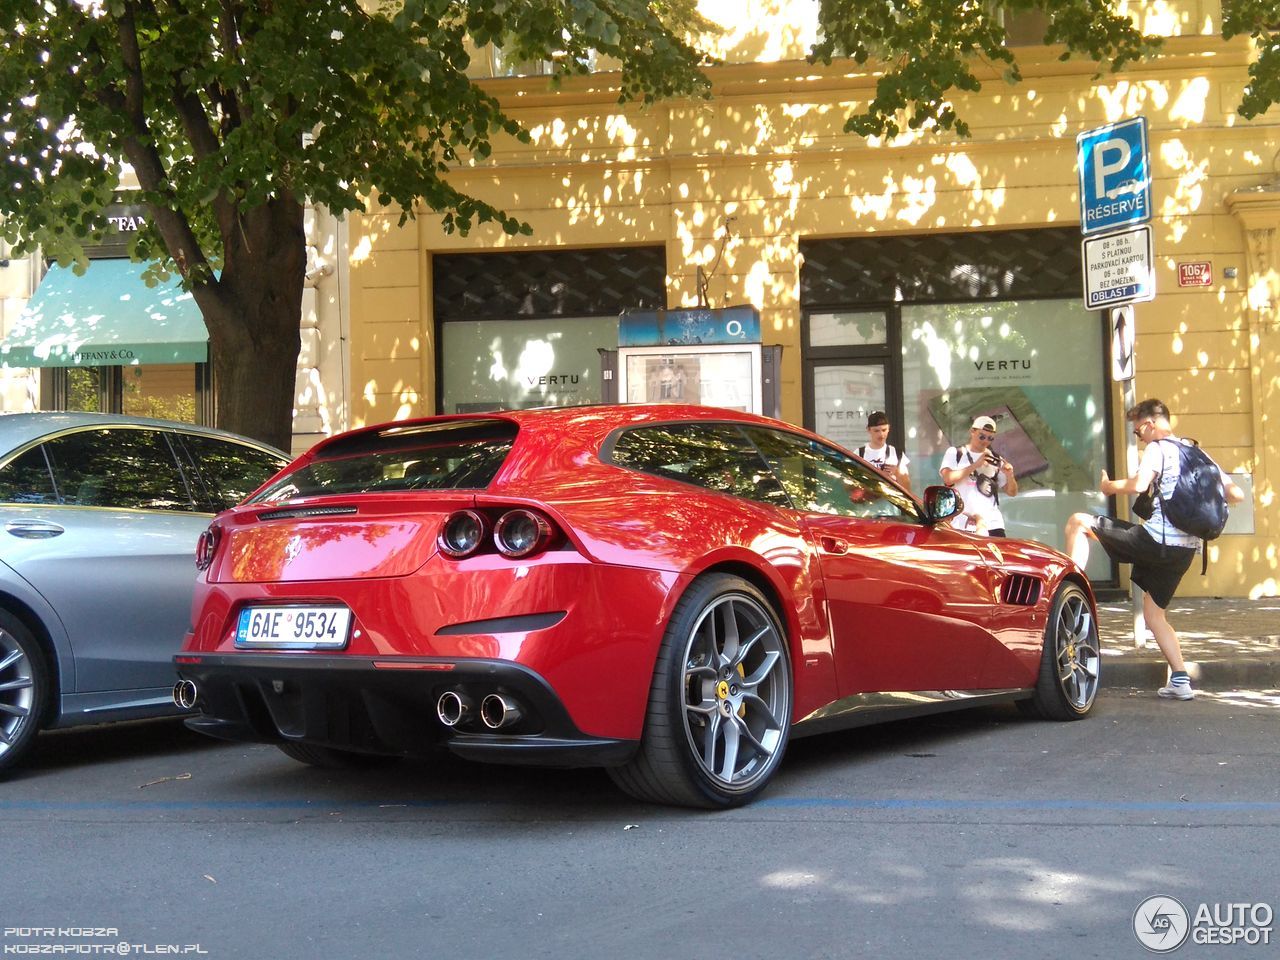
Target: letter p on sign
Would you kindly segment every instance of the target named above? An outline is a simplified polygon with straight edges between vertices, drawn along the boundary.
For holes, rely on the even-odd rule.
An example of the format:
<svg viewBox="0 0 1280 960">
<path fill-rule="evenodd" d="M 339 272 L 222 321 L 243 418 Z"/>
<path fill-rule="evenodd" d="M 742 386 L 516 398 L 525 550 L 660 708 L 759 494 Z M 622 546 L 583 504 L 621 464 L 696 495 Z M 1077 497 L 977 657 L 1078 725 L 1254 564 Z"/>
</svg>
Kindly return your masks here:
<svg viewBox="0 0 1280 960">
<path fill-rule="evenodd" d="M 1107 196 L 1106 179 L 1109 175 L 1121 172 L 1129 165 L 1131 157 L 1131 148 L 1126 140 L 1117 138 L 1098 141 L 1093 147 L 1093 162 L 1095 181 L 1095 194 L 1100 197 Z"/>
</svg>

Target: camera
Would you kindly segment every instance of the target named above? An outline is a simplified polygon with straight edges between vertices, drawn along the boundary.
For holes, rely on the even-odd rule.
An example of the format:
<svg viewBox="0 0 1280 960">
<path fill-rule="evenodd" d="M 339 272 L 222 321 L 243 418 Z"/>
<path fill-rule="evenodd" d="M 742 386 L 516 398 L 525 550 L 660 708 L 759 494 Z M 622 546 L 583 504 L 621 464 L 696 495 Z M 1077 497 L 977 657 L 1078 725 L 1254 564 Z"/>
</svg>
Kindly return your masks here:
<svg viewBox="0 0 1280 960">
<path fill-rule="evenodd" d="M 989 450 L 986 452 L 987 462 L 999 469 L 1004 465 L 1004 458 L 993 451 Z"/>
</svg>

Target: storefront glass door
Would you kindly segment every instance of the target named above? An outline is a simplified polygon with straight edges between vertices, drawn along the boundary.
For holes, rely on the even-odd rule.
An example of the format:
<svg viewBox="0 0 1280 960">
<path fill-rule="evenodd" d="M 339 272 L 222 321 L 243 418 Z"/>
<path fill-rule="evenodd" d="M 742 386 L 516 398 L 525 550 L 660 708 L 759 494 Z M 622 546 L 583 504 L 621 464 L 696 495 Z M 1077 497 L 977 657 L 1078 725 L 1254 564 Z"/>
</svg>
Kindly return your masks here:
<svg viewBox="0 0 1280 960">
<path fill-rule="evenodd" d="M 933 483 L 946 449 L 966 443 L 973 418 L 982 413 L 996 419 L 999 434 L 993 449 L 1013 463 L 1020 490 L 1016 497 L 1002 499 L 1001 506 L 1009 535 L 1062 547 L 1064 522 L 1075 511 L 1106 513 L 1107 502 L 1098 490 L 1099 475 L 1106 466 L 1106 393 L 1103 332 L 1096 315 L 1086 310 L 1078 299 L 917 305 L 901 306 L 902 373 L 907 450 L 914 461 L 912 474 Z M 1110 579 L 1110 562 L 1101 550 L 1091 552 L 1088 573 L 1092 579 Z"/>
</svg>

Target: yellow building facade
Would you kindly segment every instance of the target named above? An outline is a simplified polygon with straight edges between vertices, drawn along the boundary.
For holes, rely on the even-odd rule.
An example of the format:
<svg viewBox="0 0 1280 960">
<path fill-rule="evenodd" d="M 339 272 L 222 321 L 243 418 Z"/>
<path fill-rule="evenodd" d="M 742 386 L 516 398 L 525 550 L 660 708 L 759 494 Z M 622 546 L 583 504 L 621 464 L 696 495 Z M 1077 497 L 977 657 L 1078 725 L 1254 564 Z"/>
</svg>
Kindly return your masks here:
<svg viewBox="0 0 1280 960">
<path fill-rule="evenodd" d="M 1059 544 L 1057 527 L 1069 509 L 1109 508 L 1096 491 L 1098 471 L 1130 472 L 1122 386 L 1111 381 L 1106 320 L 1082 307 L 1076 135 L 1135 115 L 1147 118 L 1153 176 L 1155 300 L 1136 305 L 1136 396 L 1158 396 L 1171 405 L 1178 434 L 1196 438 L 1253 496 L 1211 548 L 1208 576 L 1185 578 L 1182 595 L 1260 596 L 1280 594 L 1279 433 L 1276 421 L 1280 342 L 1280 126 L 1276 114 L 1245 122 L 1236 113 L 1252 52 L 1247 40 L 1222 40 L 1219 5 L 1210 1 L 1133 4 L 1144 28 L 1168 36 L 1162 56 L 1118 75 L 1097 76 L 1090 62 L 1058 60 L 1058 50 L 1032 46 L 1017 49 L 1024 81 L 1011 87 L 992 70 L 979 93 L 956 97 L 955 106 L 972 127 L 969 139 L 922 133 L 869 142 L 842 129 L 873 94 L 876 74 L 848 62 L 816 67 L 803 60 L 814 33 L 814 3 L 803 0 L 706 1 L 703 11 L 726 30 L 708 43 L 725 64 L 711 69 L 710 99 L 619 106 L 615 74 L 604 71 L 551 88 L 545 76 L 495 77 L 483 82 L 532 135 L 530 144 L 499 140 L 490 157 L 458 168 L 453 183 L 531 224 L 532 236 L 510 237 L 486 224 L 464 236 L 444 234 L 430 213 L 399 226 L 396 210 L 348 217 L 339 272 L 347 343 L 342 372 L 350 425 L 485 406 L 460 384 L 509 375 L 516 359 L 493 346 L 522 320 L 550 329 L 562 344 L 607 332 L 606 314 L 590 323 L 549 288 L 583 286 L 583 304 L 607 285 L 611 297 L 590 302 L 653 308 L 752 306 L 759 311 L 762 343 L 780 348 L 780 416 L 854 446 L 866 407 L 881 400 L 895 422 L 895 438 L 915 461 L 915 489 L 936 481 L 936 463 L 971 411 L 1003 410 L 1023 441 L 1015 450 L 1029 472 L 1032 492 L 1009 531 Z M 582 361 L 569 372 L 555 364 L 525 371 L 548 403 L 599 399 L 571 392 L 558 378 L 607 376 Z M 532 283 L 523 307 L 500 289 L 512 277 L 528 277 L 533 253 L 558 266 L 543 289 Z"/>
</svg>

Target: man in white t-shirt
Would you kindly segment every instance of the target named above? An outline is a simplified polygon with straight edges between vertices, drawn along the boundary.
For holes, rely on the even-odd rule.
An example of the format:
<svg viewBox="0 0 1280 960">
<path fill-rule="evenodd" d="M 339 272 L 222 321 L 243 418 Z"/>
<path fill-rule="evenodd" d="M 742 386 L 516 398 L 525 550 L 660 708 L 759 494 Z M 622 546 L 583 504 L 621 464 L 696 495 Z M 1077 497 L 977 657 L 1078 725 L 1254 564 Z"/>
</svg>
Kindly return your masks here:
<svg viewBox="0 0 1280 960">
<path fill-rule="evenodd" d="M 906 489 L 910 490 L 910 480 L 908 471 L 909 459 L 904 452 L 887 443 L 891 425 L 887 416 L 883 411 L 875 411 L 870 414 L 867 422 L 868 444 L 857 449 L 857 454 L 878 470 L 893 479 Z"/>
<path fill-rule="evenodd" d="M 1001 496 L 1013 497 L 1019 491 L 1012 463 L 996 455 L 990 448 L 997 435 L 996 422 L 991 416 L 982 415 L 974 419 L 969 432 L 970 438 L 967 445 L 949 448 L 944 455 L 939 473 L 944 483 L 956 490 L 964 504 L 963 511 L 952 520 L 952 527 L 993 537 L 1006 537 L 1005 525 L 999 503 Z"/>
<path fill-rule="evenodd" d="M 1089 538 L 1096 539 L 1115 562 L 1131 564 L 1131 581 L 1143 590 L 1143 608 L 1145 620 L 1170 666 L 1169 682 L 1156 692 L 1160 698 L 1186 701 L 1195 698 L 1176 632 L 1167 620 L 1166 611 L 1177 587 L 1196 554 L 1200 539 L 1177 528 L 1165 518 L 1162 501 L 1172 496 L 1182 469 L 1175 443 L 1185 442 L 1174 436 L 1166 404 L 1153 398 L 1139 402 L 1125 414 L 1137 440 L 1146 444 L 1136 474 L 1124 480 L 1112 480 L 1104 469 L 1101 474 L 1100 491 L 1107 496 L 1141 494 L 1158 479 L 1158 495 L 1153 500 L 1151 517 L 1140 525 L 1109 517 L 1083 513 L 1073 514 L 1067 522 L 1065 550 L 1082 570 L 1087 563 L 1090 550 Z M 1242 490 L 1219 468 L 1226 503 L 1237 504 L 1246 498 Z"/>
</svg>

